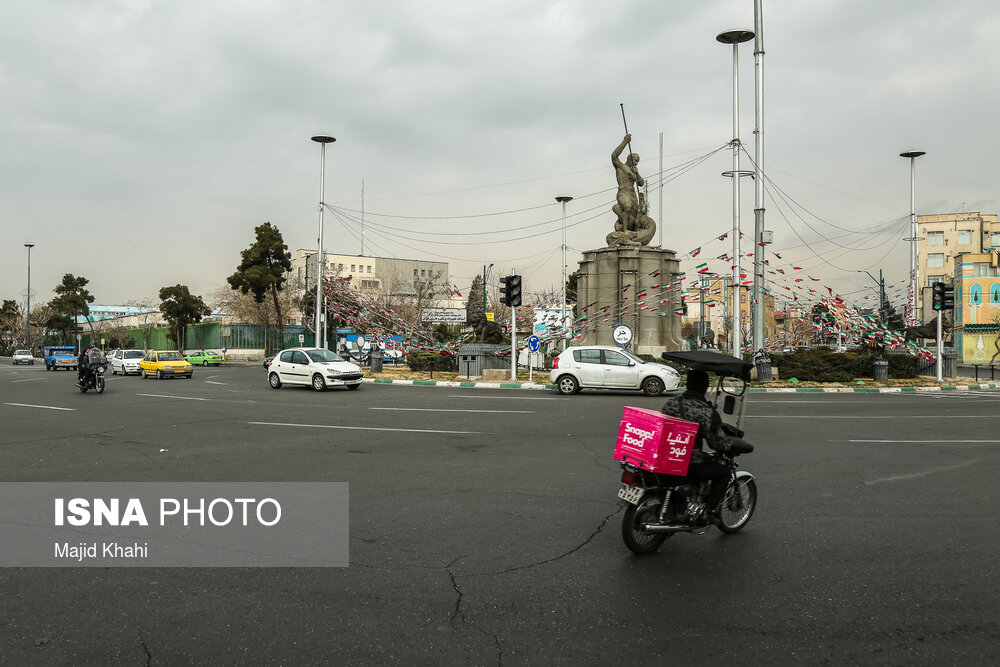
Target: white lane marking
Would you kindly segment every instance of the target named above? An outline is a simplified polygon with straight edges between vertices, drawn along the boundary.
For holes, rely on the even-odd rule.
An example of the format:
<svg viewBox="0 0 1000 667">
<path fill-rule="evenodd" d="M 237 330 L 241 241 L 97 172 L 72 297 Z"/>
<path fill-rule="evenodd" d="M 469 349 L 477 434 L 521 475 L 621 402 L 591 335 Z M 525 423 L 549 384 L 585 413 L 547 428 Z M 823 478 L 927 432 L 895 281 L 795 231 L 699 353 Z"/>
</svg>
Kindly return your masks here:
<svg viewBox="0 0 1000 667">
<path fill-rule="evenodd" d="M 487 396 L 449 395 L 449 398 L 489 399 L 494 400 L 498 398 L 502 398 L 505 400 L 528 400 L 541 401 L 564 400 L 557 398 L 535 397 L 528 397 L 512 396 L 496 394 L 491 394 Z"/>
<path fill-rule="evenodd" d="M 77 409 L 70 408 L 51 406 L 29 404 L 15 403 L 3 403 L 6 405 L 35 408 L 55 410 L 66 411 L 74 411 Z"/>
<path fill-rule="evenodd" d="M 848 440 L 845 442 L 860 443 L 1000 443 L 1000 440 L 995 439 L 987 440 L 963 439 L 930 439 L 908 440 L 872 439 L 859 439 L 855 440 Z"/>
<path fill-rule="evenodd" d="M 489 413 L 505 413 L 528 414 L 534 414 L 534 411 L 520 410 L 482 410 L 460 409 L 435 409 L 413 408 L 389 407 L 370 407 L 369 410 L 402 411 L 442 412 Z"/>
<path fill-rule="evenodd" d="M 189 397 L 169 395 L 164 395 L 141 393 L 137 393 L 136 396 L 156 397 L 169 398 L 183 400 L 189 400 L 206 401 L 211 400 L 206 398 L 193 397 Z"/>
<path fill-rule="evenodd" d="M 41 380 L 46 378 L 30 378 L 28 379 L 16 380 L 12 380 L 11 383 L 15 383 L 31 381 L 36 381 Z"/>
<path fill-rule="evenodd" d="M 873 480 L 865 481 L 864 485 L 871 485 L 888 482 L 903 481 L 920 478 L 926 476 L 940 472 L 945 472 L 966 467 L 980 463 L 980 460 L 971 460 L 952 465 L 931 469 L 921 472 L 901 475 L 897 475 Z"/>
<path fill-rule="evenodd" d="M 428 433 L 457 434 L 471 434 L 480 435 L 480 432 L 442 430 L 414 429 L 374 427 L 346 426 L 310 424 L 284 423 L 260 422 L 247 422 L 248 424 L 274 426 L 281 426 L 311 428 L 322 428 L 352 430 L 384 431 L 397 432 Z"/>
<path fill-rule="evenodd" d="M 910 415 L 902 416 L 896 415 L 874 416 L 832 415 L 745 415 L 746 418 L 787 419 L 901 419 L 941 419 L 942 415 Z M 949 419 L 976 419 L 980 418 L 989 419 L 995 419 L 996 415 L 945 415 Z"/>
<path fill-rule="evenodd" d="M 204 382 L 208 384 L 219 385 L 225 385 L 228 383 L 209 381 L 211 380 L 205 380 Z"/>
</svg>

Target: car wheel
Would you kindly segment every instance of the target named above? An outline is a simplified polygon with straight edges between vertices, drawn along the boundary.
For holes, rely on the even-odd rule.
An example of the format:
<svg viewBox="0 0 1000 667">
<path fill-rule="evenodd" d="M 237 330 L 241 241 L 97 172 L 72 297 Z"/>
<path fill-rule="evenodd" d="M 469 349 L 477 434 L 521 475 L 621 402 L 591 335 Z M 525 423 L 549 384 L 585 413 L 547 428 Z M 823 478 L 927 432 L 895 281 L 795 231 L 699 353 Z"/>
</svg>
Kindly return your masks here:
<svg viewBox="0 0 1000 667">
<path fill-rule="evenodd" d="M 158 380 L 162 380 L 164 376 L 162 370 L 158 369 L 156 373 L 156 376 Z"/>
<path fill-rule="evenodd" d="M 282 385 L 280 378 L 277 373 L 271 372 L 268 377 L 269 386 L 273 389 L 279 389 Z"/>
<path fill-rule="evenodd" d="M 207 367 L 209 365 L 207 360 L 203 360 L 203 364 L 202 362 L 203 367 Z"/>
<path fill-rule="evenodd" d="M 664 383 L 659 378 L 649 377 L 644 380 L 642 384 L 642 391 L 649 396 L 657 396 L 661 395 L 664 389 Z"/>
<path fill-rule="evenodd" d="M 312 388 L 316 391 L 324 391 L 326 388 L 326 384 L 324 378 L 318 373 L 313 376 L 312 381 Z"/>
<path fill-rule="evenodd" d="M 563 375 L 557 379 L 557 387 L 560 394 L 567 395 L 576 394 L 579 390 L 579 383 L 573 376 L 567 375 Z"/>
</svg>

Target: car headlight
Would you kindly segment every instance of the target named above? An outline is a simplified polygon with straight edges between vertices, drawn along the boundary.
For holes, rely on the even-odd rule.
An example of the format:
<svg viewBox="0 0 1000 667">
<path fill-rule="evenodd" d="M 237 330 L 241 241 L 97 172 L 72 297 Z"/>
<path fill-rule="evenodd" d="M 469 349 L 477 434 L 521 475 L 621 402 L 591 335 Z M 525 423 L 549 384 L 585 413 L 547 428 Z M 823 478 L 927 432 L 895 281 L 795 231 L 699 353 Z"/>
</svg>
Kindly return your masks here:
<svg viewBox="0 0 1000 667">
<path fill-rule="evenodd" d="M 187 364 L 185 367 L 185 371 L 192 371 L 193 368 L 191 364 Z"/>
</svg>

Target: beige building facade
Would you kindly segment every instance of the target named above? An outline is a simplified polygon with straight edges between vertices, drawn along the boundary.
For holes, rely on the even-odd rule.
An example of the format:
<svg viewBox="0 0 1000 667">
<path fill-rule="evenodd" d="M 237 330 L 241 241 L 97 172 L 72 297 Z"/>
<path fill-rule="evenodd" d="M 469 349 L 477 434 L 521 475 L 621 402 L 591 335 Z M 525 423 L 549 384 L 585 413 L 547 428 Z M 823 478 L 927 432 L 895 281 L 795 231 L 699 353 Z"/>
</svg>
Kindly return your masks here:
<svg viewBox="0 0 1000 667">
<path fill-rule="evenodd" d="M 1000 225 L 995 214 L 985 215 L 978 212 L 964 212 L 917 216 L 918 238 L 917 248 L 918 256 L 918 312 L 924 312 L 924 302 L 930 290 L 925 289 L 937 282 L 951 283 L 955 281 L 955 259 L 961 255 L 971 253 L 985 254 L 1000 247 Z M 982 277 L 991 277 L 989 262 L 980 262 L 973 267 L 973 271 L 983 271 Z"/>
</svg>

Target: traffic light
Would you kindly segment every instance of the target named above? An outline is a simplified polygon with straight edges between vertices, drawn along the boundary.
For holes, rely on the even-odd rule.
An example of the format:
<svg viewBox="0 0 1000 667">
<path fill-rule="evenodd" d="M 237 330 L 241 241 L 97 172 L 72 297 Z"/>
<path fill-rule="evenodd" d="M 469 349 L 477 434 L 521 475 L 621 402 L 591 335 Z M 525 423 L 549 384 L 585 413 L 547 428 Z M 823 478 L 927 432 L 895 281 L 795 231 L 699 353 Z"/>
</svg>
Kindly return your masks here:
<svg viewBox="0 0 1000 667">
<path fill-rule="evenodd" d="M 942 306 L 942 310 L 954 310 L 954 286 L 945 284 L 943 293 Z"/>
<path fill-rule="evenodd" d="M 954 286 L 941 282 L 935 282 L 932 287 L 933 294 L 932 303 L 933 310 L 937 311 L 954 309 Z"/>
<path fill-rule="evenodd" d="M 522 277 L 519 275 L 501 276 L 500 298 L 501 304 L 516 307 L 521 306 L 522 302 Z"/>
<path fill-rule="evenodd" d="M 943 308 L 945 284 L 942 282 L 935 282 L 932 287 L 932 309 L 935 311 L 939 311 Z"/>
<path fill-rule="evenodd" d="M 507 288 L 507 294 L 509 305 L 513 307 L 519 307 L 522 303 L 522 277 L 519 275 L 513 275 L 508 277 Z"/>
</svg>

